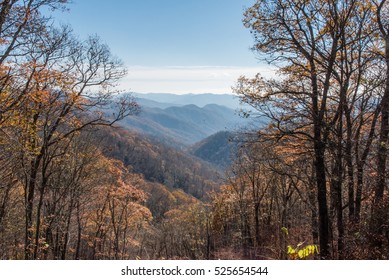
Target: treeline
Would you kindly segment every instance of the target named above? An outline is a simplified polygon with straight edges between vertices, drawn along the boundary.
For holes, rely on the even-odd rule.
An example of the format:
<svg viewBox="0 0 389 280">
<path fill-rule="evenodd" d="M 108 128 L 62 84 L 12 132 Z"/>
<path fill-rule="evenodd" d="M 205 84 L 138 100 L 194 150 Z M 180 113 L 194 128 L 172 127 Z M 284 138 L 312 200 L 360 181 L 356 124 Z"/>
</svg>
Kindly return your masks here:
<svg viewBox="0 0 389 280">
<path fill-rule="evenodd" d="M 37 191 L 33 198 L 32 223 L 26 234 L 26 224 L 29 220 L 25 215 L 25 170 L 20 167 L 12 155 L 1 163 L 10 167 L 2 170 L 1 194 L 2 198 L 0 228 L 0 259 L 129 259 L 142 258 L 147 259 L 164 258 L 199 258 L 203 250 L 197 249 L 194 254 L 192 242 L 203 235 L 194 233 L 199 229 L 192 221 L 200 223 L 200 217 L 193 210 L 203 207 L 201 202 L 178 188 L 169 187 L 160 183 L 147 181 L 142 174 L 133 173 L 131 166 L 125 166 L 123 162 L 104 155 L 107 150 L 115 154 L 115 143 L 105 146 L 101 142 L 101 135 L 112 135 L 106 139 L 113 140 L 117 129 L 98 130 L 94 129 L 85 130 L 73 137 L 61 154 L 50 154 L 55 156 L 47 166 L 40 167 L 36 181 Z M 150 155 L 146 154 L 136 154 L 138 162 Z M 29 239 L 25 239 L 28 233 Z"/>
<path fill-rule="evenodd" d="M 295 247 L 300 242 L 317 245 L 322 259 L 368 258 L 387 259 L 389 255 L 389 199 L 387 158 L 388 154 L 389 108 L 389 3 L 385 1 L 329 1 L 259 0 L 245 12 L 244 23 L 253 35 L 255 42 L 253 49 L 259 56 L 278 68 L 278 76 L 273 79 L 266 79 L 258 75 L 254 78 L 241 77 L 234 90 L 242 100 L 253 107 L 252 113 L 269 120 L 269 124 L 257 132 L 248 151 L 243 153 L 235 169 L 233 179 L 225 192 L 236 197 L 241 231 L 243 248 L 259 246 L 268 238 L 279 241 L 268 243 L 267 249 L 274 249 L 278 243 L 285 249 L 285 242 Z M 266 233 L 270 226 L 275 227 L 272 234 Z"/>
<path fill-rule="evenodd" d="M 0 10 L 0 198 L 0 255 L 2 259 L 24 259 L 65 258 L 71 252 L 76 259 L 82 257 L 92 258 L 99 252 L 106 229 L 107 217 L 111 219 L 110 237 L 116 256 L 120 251 L 119 244 L 128 223 L 129 216 L 137 215 L 139 222 L 147 221 L 151 215 L 141 204 L 146 196 L 136 188 L 135 177 L 127 181 L 128 173 L 119 162 L 104 157 L 96 145 L 88 142 L 89 134 L 86 130 L 98 126 L 109 126 L 126 116 L 137 112 L 138 106 L 129 98 L 124 97 L 117 101 L 112 101 L 113 86 L 126 72 L 121 62 L 112 56 L 108 47 L 95 36 L 90 37 L 84 41 L 79 41 L 68 26 L 56 27 L 51 19 L 40 14 L 42 9 L 63 9 L 67 1 L 59 0 L 39 0 L 19 1 L 1 1 Z M 107 117 L 103 113 L 106 106 L 116 107 L 116 115 Z M 130 204 L 135 206 L 131 212 L 124 209 Z M 85 243 L 92 243 L 91 250 L 85 250 Z M 120 223 L 124 218 L 127 223 Z M 76 233 L 71 235 L 73 229 Z"/>
</svg>

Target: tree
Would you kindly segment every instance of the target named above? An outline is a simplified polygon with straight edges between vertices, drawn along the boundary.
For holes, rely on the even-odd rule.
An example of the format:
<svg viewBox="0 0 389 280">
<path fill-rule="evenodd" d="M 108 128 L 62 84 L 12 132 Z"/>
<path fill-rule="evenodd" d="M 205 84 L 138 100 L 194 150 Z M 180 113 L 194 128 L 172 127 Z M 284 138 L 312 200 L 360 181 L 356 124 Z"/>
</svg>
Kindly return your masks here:
<svg viewBox="0 0 389 280">
<path fill-rule="evenodd" d="M 27 55 L 31 47 L 31 43 L 36 35 L 42 32 L 45 26 L 49 26 L 50 19 L 41 16 L 40 11 L 45 8 L 54 9 L 64 9 L 68 0 L 30 0 L 26 1 L 14 0 L 4 0 L 0 5 L 0 99 L 1 103 L 0 108 L 0 125 L 5 119 L 4 113 L 18 106 L 23 100 L 27 93 L 32 76 L 27 77 L 26 83 L 19 83 L 18 78 L 24 62 L 24 56 Z"/>
<path fill-rule="evenodd" d="M 387 163 L 389 136 L 389 23 L 388 19 L 389 13 L 389 2 L 384 0 L 382 1 L 373 1 L 376 11 L 375 10 L 376 22 L 379 30 L 378 34 L 383 48 L 382 53 L 385 62 L 384 64 L 386 69 L 385 82 L 385 89 L 380 103 L 381 119 L 381 123 L 379 133 L 377 157 L 377 179 L 374 194 L 371 229 L 376 236 L 373 236 L 373 247 L 379 250 L 383 244 L 384 232 L 388 232 L 389 224 L 388 225 L 389 215 L 388 217 L 389 202 L 387 198 L 385 202 L 384 196 L 386 187 L 387 167 Z"/>
<path fill-rule="evenodd" d="M 261 134 L 272 135 L 274 142 L 284 138 L 303 140 L 313 152 L 319 220 L 319 238 L 321 259 L 331 258 L 329 247 L 331 233 L 327 194 L 328 176 L 332 180 L 331 188 L 339 203 L 331 203 L 337 205 L 338 247 L 340 256 L 343 249 L 343 207 L 341 206 L 343 190 L 343 160 L 346 162 L 349 194 L 348 205 L 350 220 L 354 220 L 356 200 L 360 209 L 361 185 L 357 188 L 357 199 L 354 198 L 354 170 L 352 156 L 354 115 L 353 106 L 360 100 L 369 100 L 372 91 L 365 91 L 370 87 L 362 84 L 371 76 L 373 65 L 381 60 L 369 52 L 376 45 L 373 12 L 371 2 L 351 1 L 305 1 L 283 0 L 265 1 L 259 0 L 246 11 L 244 22 L 254 35 L 255 43 L 254 49 L 267 61 L 279 66 L 280 79 L 265 80 L 258 76 L 253 79 L 241 78 L 235 90 L 244 102 L 251 104 L 269 120 L 270 124 L 266 129 L 261 130 Z M 371 124 L 370 136 L 374 134 L 377 115 L 377 109 L 369 112 L 374 118 L 362 117 L 362 124 L 367 118 Z M 369 138 L 359 164 L 363 166 L 370 151 L 372 137 Z M 330 154 L 333 150 L 333 171 L 328 175 Z M 346 132 L 346 146 L 343 145 L 344 132 Z M 373 104 L 368 101 L 362 107 Z"/>
<path fill-rule="evenodd" d="M 60 8 L 68 1 L 31 1 L 2 1 L 0 17 L 0 32 L 2 32 L 0 70 L 1 75 L 0 94 L 1 105 L 0 118 L 1 139 L 9 143 L 9 147 L 19 159 L 19 168 L 24 172 L 20 175 L 23 180 L 25 203 L 25 259 L 37 258 L 41 221 L 42 206 L 52 173 L 52 167 L 55 159 L 64 155 L 72 142 L 74 135 L 91 126 L 110 126 L 119 120 L 138 111 L 138 106 L 131 98 L 125 97 L 113 99 L 114 88 L 118 80 L 127 73 L 121 62 L 111 54 L 107 45 L 101 43 L 97 36 L 92 36 L 82 42 L 74 37 L 69 27 L 56 28 L 39 12 L 43 7 Z M 9 192 L 5 190 L 4 196 L 5 200 Z"/>
</svg>

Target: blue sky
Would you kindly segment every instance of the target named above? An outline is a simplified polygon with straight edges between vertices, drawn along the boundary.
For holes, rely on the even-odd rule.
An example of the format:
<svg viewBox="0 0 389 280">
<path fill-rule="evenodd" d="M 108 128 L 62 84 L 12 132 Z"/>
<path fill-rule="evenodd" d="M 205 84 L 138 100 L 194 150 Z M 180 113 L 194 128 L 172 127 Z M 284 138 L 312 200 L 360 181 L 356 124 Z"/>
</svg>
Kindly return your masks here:
<svg viewBox="0 0 389 280">
<path fill-rule="evenodd" d="M 123 60 L 129 70 L 129 74 L 121 83 L 120 87 L 125 90 L 139 92 L 202 93 L 206 92 L 221 93 L 231 93 L 231 88 L 239 76 L 243 74 L 251 76 L 258 72 L 262 72 L 265 76 L 270 73 L 269 69 L 259 63 L 250 48 L 254 42 L 250 33 L 242 24 L 244 8 L 250 7 L 255 1 L 251 0 L 111 0 L 107 1 L 97 0 L 73 0 L 69 7 L 69 12 L 53 14 L 57 21 L 71 25 L 76 33 L 82 38 L 90 34 L 98 34 L 110 47 L 112 52 Z"/>
</svg>

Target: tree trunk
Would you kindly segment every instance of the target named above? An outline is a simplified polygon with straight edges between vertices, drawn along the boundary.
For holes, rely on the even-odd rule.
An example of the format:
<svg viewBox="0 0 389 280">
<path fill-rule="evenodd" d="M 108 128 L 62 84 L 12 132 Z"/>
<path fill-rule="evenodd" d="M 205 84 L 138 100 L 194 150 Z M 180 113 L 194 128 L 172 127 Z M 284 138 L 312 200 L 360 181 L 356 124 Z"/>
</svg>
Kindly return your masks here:
<svg viewBox="0 0 389 280">
<path fill-rule="evenodd" d="M 260 203 L 258 202 L 257 202 L 253 204 L 255 204 L 254 210 L 255 210 L 254 214 L 255 224 L 255 243 L 256 247 L 259 247 L 260 245 L 260 239 L 261 241 L 260 232 Z"/>
<path fill-rule="evenodd" d="M 377 164 L 377 179 L 374 194 L 374 198 L 372 210 L 372 215 L 370 227 L 373 237 L 372 244 L 374 248 L 379 248 L 382 246 L 384 225 L 388 214 L 383 202 L 384 193 L 386 185 L 386 167 L 388 148 L 389 120 L 389 34 L 387 34 L 385 39 L 386 61 L 386 84 L 384 94 L 381 101 L 381 125 L 378 145 Z"/>
<path fill-rule="evenodd" d="M 77 201 L 76 207 L 77 213 L 77 230 L 78 228 L 77 235 L 77 241 L 75 257 L 76 260 L 79 260 L 80 258 L 81 245 L 82 229 L 80 213 L 80 203 L 78 199 Z"/>
<path fill-rule="evenodd" d="M 34 254 L 33 255 L 34 250 L 33 245 L 34 247 L 33 237 L 34 239 L 33 232 L 33 210 L 35 193 L 36 183 L 37 176 L 40 163 L 41 156 L 37 156 L 39 158 L 31 162 L 30 174 L 28 174 L 27 182 L 25 190 L 25 194 L 26 198 L 25 207 L 25 259 L 28 260 L 33 258 Z"/>
<path fill-rule="evenodd" d="M 317 196 L 319 212 L 319 237 L 320 253 L 321 259 L 329 259 L 329 221 L 327 201 L 326 178 L 325 170 L 324 153 L 325 150 L 324 145 L 321 140 L 315 140 L 315 164 L 316 176 L 317 192 Z"/>
</svg>

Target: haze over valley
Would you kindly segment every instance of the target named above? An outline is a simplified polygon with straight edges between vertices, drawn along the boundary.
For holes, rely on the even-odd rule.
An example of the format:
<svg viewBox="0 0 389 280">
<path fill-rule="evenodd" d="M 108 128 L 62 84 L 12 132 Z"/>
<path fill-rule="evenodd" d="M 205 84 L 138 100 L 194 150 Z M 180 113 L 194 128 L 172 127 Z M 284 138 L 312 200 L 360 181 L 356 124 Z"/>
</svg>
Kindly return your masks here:
<svg viewBox="0 0 389 280">
<path fill-rule="evenodd" d="M 248 121 L 239 116 L 239 103 L 236 97 L 229 95 L 203 94 L 196 95 L 194 94 L 183 95 L 165 94 L 147 94 L 143 95 L 135 94 L 136 100 L 139 104 L 141 108 L 138 115 L 127 118 L 120 122 L 122 126 L 130 130 L 135 130 L 144 134 L 152 137 L 168 145 L 183 148 L 188 147 L 220 131 L 232 131 L 242 129 Z"/>
</svg>

